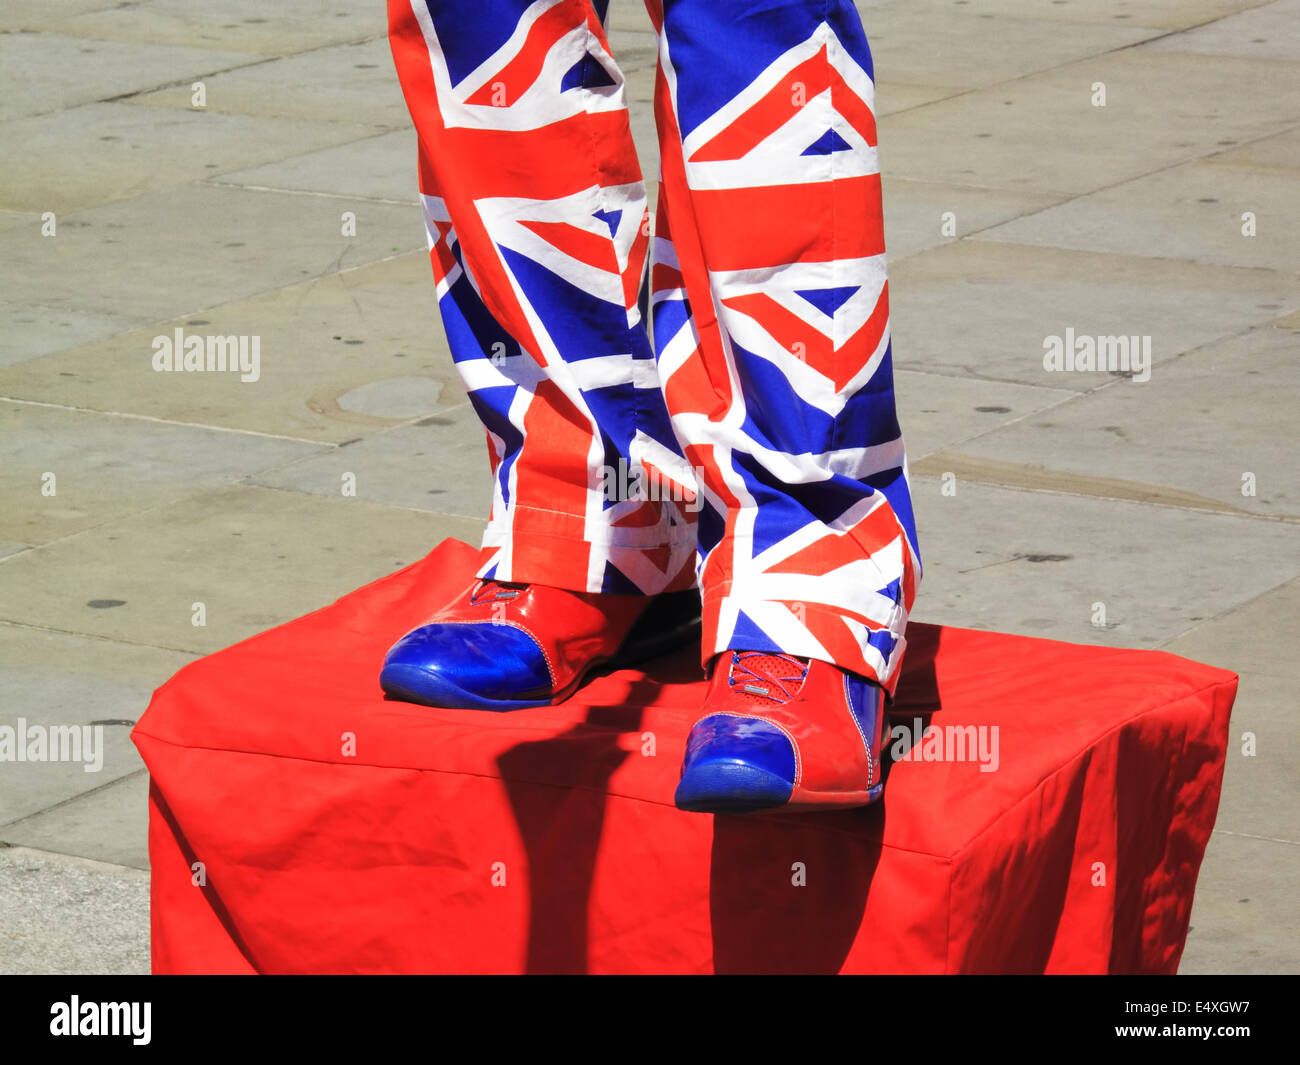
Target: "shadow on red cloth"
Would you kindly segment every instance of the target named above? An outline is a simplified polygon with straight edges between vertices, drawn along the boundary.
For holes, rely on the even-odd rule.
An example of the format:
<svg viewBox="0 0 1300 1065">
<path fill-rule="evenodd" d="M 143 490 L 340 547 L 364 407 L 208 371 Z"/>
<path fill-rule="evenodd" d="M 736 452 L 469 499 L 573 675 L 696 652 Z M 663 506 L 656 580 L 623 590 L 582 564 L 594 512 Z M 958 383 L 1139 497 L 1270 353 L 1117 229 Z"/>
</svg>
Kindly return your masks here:
<svg viewBox="0 0 1300 1065">
<path fill-rule="evenodd" d="M 636 699 L 617 705 L 592 705 L 583 720 L 557 736 L 515 745 L 498 757 L 497 763 L 529 862 L 530 917 L 525 969 L 527 973 L 579 974 L 588 972 L 589 905 L 591 885 L 603 827 L 609 779 L 632 752 L 619 743 L 623 734 L 641 735 L 644 709 L 656 702 L 665 686 L 687 684 L 700 678 L 698 645 L 686 647 L 649 665 L 654 674 L 644 676 Z M 545 776 L 558 760 L 573 758 L 578 751 L 582 765 L 573 767 L 574 787 L 541 786 L 528 782 Z"/>
<path fill-rule="evenodd" d="M 710 903 L 715 973 L 834 973 L 840 970 L 859 931 L 871 880 L 879 860 L 885 813 L 884 802 L 862 809 L 834 812 L 713 817 Z M 605 816 L 607 786 L 613 773 L 634 752 L 620 742 L 621 735 L 641 733 L 644 708 L 655 703 L 664 686 L 687 684 L 698 677 L 698 648 L 687 648 L 649 665 L 638 699 L 618 705 L 592 705 L 583 721 L 555 737 L 515 745 L 496 760 L 529 861 L 530 912 L 525 972 L 577 975 L 588 972 L 589 900 Z M 935 664 L 941 630 L 937 626 L 915 626 L 891 714 L 927 717 L 941 707 Z M 571 788 L 537 786 L 538 770 L 574 756 L 579 751 L 583 765 L 574 774 L 581 785 Z M 768 878 L 791 885 L 785 894 L 755 889 L 755 883 Z M 843 824 L 844 832 L 824 832 L 828 822 Z M 818 831 L 807 831 L 810 817 L 817 819 Z"/>
<path fill-rule="evenodd" d="M 221 896 L 203 873 L 194 886 L 199 889 L 229 937 L 230 941 L 251 969 L 256 969 L 255 954 L 248 947 L 238 928 L 237 924 Z M 186 864 L 196 876 L 204 867 L 179 824 L 156 782 L 151 779 L 149 787 L 150 799 L 158 814 L 163 818 L 182 853 Z"/>
<path fill-rule="evenodd" d="M 722 974 L 832 974 L 840 971 L 859 932 L 870 885 L 880 857 L 887 799 L 871 806 L 853 810 L 816 813 L 756 815 L 766 823 L 755 832 L 755 816 L 715 816 L 711 868 L 710 904 L 715 972 Z M 909 633 L 908 649 L 890 714 L 926 719 L 941 707 L 935 665 L 941 630 L 934 626 L 916 626 Z M 754 890 L 758 879 L 789 883 L 789 891 Z M 807 831 L 814 818 L 819 829 L 842 826 L 843 832 Z"/>
</svg>

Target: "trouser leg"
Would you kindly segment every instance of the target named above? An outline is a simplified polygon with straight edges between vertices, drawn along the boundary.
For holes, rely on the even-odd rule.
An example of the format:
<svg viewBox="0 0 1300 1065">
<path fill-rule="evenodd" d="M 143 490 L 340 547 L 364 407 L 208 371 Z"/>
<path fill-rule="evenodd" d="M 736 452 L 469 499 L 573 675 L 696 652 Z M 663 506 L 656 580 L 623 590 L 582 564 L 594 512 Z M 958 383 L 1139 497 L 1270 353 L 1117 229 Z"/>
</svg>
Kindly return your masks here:
<svg viewBox="0 0 1300 1065">
<path fill-rule="evenodd" d="M 704 485 L 705 507 L 699 518 L 705 659 L 727 649 L 772 650 L 823 660 L 877 680 L 892 691 L 905 644 L 904 630 L 921 572 L 901 434 L 895 413 L 871 59 L 859 16 L 850 0 L 773 4 L 746 0 L 647 0 L 661 37 L 656 99 L 663 170 L 656 224 L 651 304 L 659 371 L 674 431 Z"/>
<path fill-rule="evenodd" d="M 488 436 L 495 499 L 479 562 L 479 576 L 594 592 L 658 593 L 692 585 L 695 539 L 693 506 L 634 491 L 641 468 L 671 470 L 682 463 L 661 396 L 638 299 L 648 242 L 645 190 L 630 135 L 622 76 L 611 56 L 600 19 L 606 4 L 582 0 L 389 0 L 390 39 L 399 79 L 418 134 L 420 187 L 439 305 L 455 364 Z"/>
</svg>

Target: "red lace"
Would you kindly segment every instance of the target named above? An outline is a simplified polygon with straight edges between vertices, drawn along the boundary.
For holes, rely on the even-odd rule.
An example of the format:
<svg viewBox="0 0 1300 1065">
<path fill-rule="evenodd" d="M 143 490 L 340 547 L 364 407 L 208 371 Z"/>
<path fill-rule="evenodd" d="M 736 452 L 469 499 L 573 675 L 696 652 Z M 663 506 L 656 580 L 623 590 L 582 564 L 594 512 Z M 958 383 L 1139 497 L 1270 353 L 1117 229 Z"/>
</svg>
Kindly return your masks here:
<svg viewBox="0 0 1300 1065">
<path fill-rule="evenodd" d="M 764 699 L 780 704 L 788 703 L 798 693 L 807 675 L 811 660 L 787 654 L 756 651 L 735 651 L 727 678 L 731 690 L 759 699 Z"/>
</svg>

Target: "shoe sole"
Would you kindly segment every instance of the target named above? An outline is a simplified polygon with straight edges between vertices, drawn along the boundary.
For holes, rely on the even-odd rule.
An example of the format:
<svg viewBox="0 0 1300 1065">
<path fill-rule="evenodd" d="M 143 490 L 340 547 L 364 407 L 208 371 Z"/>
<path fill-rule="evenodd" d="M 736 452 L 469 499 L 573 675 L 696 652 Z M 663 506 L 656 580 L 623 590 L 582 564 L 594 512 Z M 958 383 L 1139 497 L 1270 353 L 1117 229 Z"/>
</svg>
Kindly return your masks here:
<svg viewBox="0 0 1300 1065">
<path fill-rule="evenodd" d="M 617 651 L 611 657 L 594 660 L 560 692 L 541 698 L 514 700 L 492 700 L 462 689 L 445 678 L 408 665 L 385 666 L 380 675 L 380 687 L 393 699 L 437 708 L 482 710 L 500 712 L 556 705 L 566 700 L 584 684 L 598 675 L 634 666 L 680 648 L 700 638 L 701 620 L 697 614 L 684 623 L 668 624 L 681 609 L 675 597 L 693 595 L 693 591 L 660 596 L 636 622 Z M 664 605 L 665 598 L 674 601 Z"/>
<path fill-rule="evenodd" d="M 754 766 L 736 762 L 705 763 L 694 765 L 680 780 L 675 795 L 675 805 L 684 811 L 720 814 L 741 814 L 782 809 L 807 812 L 861 807 L 878 801 L 883 794 L 884 780 L 864 791 L 836 792 L 801 792 L 798 802 L 791 802 L 792 784 L 779 776 Z"/>
<path fill-rule="evenodd" d="M 679 781 L 674 798 L 676 807 L 686 811 L 712 813 L 745 813 L 786 806 L 792 791 L 791 783 L 778 775 L 748 764 L 730 761 L 696 763 Z"/>
</svg>

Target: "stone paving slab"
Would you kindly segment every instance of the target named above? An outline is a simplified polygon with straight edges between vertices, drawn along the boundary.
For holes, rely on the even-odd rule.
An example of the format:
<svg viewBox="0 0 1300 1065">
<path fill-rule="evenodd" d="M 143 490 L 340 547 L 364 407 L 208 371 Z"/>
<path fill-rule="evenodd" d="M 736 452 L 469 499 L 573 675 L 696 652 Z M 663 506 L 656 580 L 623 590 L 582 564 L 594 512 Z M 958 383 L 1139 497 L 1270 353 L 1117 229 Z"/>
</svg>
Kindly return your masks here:
<svg viewBox="0 0 1300 1065">
<path fill-rule="evenodd" d="M 185 46 L 102 41 L 49 33 L 0 33 L 0 121 L 21 117 L 55 112 L 179 80 L 194 81 L 216 71 L 256 61 L 259 57 L 239 52 L 215 51 Z"/>
<path fill-rule="evenodd" d="M 1067 328 L 1077 336 L 1150 335 L 1153 376 L 1169 358 L 1271 321 L 1300 305 L 1300 287 L 1293 276 L 1271 272 L 972 239 L 935 248 L 893 264 L 890 288 L 893 338 L 907 368 L 939 373 L 988 377 L 1086 393 L 1106 382 L 1107 374 L 1095 370 L 1049 371 L 1044 368 L 1045 340 L 1055 335 L 1064 344 Z"/>
<path fill-rule="evenodd" d="M 157 687 L 193 658 L 193 654 L 0 622 L 0 667 L 4 674 L 6 699 L 0 713 L 0 725 L 14 730 L 16 743 L 20 717 L 27 721 L 29 742 L 32 726 L 91 726 L 92 753 L 82 748 L 80 761 L 0 761 L 0 841 L 9 842 L 6 826 L 140 771 L 144 766 L 128 734 Z M 89 593 L 69 605 L 69 616 L 77 609 L 87 614 L 112 613 L 113 607 L 88 608 Z M 0 583 L 8 587 L 8 568 L 16 559 L 0 565 Z M 103 747 L 94 739 L 93 722 L 101 722 Z M 77 755 L 75 747 L 61 747 L 58 754 Z M 9 612 L 14 605 L 7 591 L 2 601 Z"/>
<path fill-rule="evenodd" d="M 1260 390 L 1267 389 L 1279 409 L 1300 410 L 1300 362 L 1296 357 L 1298 335 L 1288 330 L 1265 327 L 1196 350 L 1158 366 L 1147 383 L 1118 379 L 1066 405 L 994 430 L 961 446 L 962 453 L 1007 461 L 1023 461 L 1025 457 L 1052 470 L 1113 477 L 1184 490 L 1259 516 L 1288 516 L 1300 523 L 1300 473 L 1296 467 L 1294 438 L 1288 433 L 1260 434 Z M 1252 484 L 1243 483 L 1246 473 L 1255 475 Z M 1300 526 L 1293 531 L 1300 543 Z"/>
<path fill-rule="evenodd" d="M 1194 54 L 1233 55 L 1254 58 L 1294 61 L 1300 60 L 1300 34 L 1296 31 L 1300 20 L 1300 0 L 1275 0 L 1271 2 L 1152 43 L 1150 47 L 1155 50 Z M 1276 75 L 1282 79 L 1294 73 L 1280 66 Z"/>
<path fill-rule="evenodd" d="M 996 19 L 996 34 L 987 31 L 995 16 L 976 5 L 952 5 L 938 18 L 934 8 L 907 0 L 898 0 L 868 9 L 862 16 L 875 68 L 904 83 L 960 89 L 981 88 L 1054 68 L 1084 57 L 1105 53 L 1157 36 L 1161 31 L 1123 21 L 1077 23 L 1063 33 L 1061 23 L 1007 13 Z"/>
<path fill-rule="evenodd" d="M 0 467 L 0 493 L 10 504 L 0 512 L 0 537 L 30 544 L 45 543 L 148 508 L 229 483 L 251 473 L 325 450 L 326 446 L 263 436 L 239 436 L 197 427 L 127 419 L 120 416 L 0 401 L 0 442 L 6 459 Z"/>
<path fill-rule="evenodd" d="M 337 499 L 342 471 L 355 472 L 359 498 L 375 503 L 463 516 L 472 520 L 486 519 L 492 502 L 492 487 L 483 429 L 468 401 L 410 424 L 371 434 L 341 449 L 248 476 L 247 483 Z"/>
<path fill-rule="evenodd" d="M 23 211 L 0 210 L 0 231 L 8 230 L 12 228 L 30 226 L 38 229 L 42 223 L 41 215 L 35 212 Z"/>
<path fill-rule="evenodd" d="M 150 869 L 147 843 L 149 774 L 142 765 L 136 772 L 99 789 L 6 825 L 0 825 L 0 840 L 11 846 L 24 846 L 43 852 L 79 856 L 106 863 L 143 870 Z"/>
<path fill-rule="evenodd" d="M 148 874 L 135 870 L 16 847 L 0 849 L 0 974 L 46 975 L 94 973 L 108 975 L 149 973 L 149 941 Z"/>
<path fill-rule="evenodd" d="M 77 307 L 35 299 L 13 298 L 0 293 L 0 314 L 7 326 L 0 334 L 0 368 L 122 333 L 145 324 L 150 320 L 142 315 L 121 315 L 98 309 Z"/>
<path fill-rule="evenodd" d="M 1049 20 L 1059 23 L 1090 22 L 1117 23 L 1155 27 L 1169 31 L 1180 30 L 1259 6 L 1268 0 L 1050 0 L 1049 4 L 1036 0 L 953 0 L 954 6 L 992 16 L 1020 16 Z M 1071 32 L 1069 25 L 1061 27 L 1062 32 Z"/>
<path fill-rule="evenodd" d="M 386 33 L 386 21 L 383 4 L 357 4 L 349 0 L 281 0 L 269 5 L 261 0 L 220 0 L 219 4 L 195 4 L 190 0 L 140 0 L 127 4 L 97 0 L 60 0 L 56 6 L 42 0 L 15 0 L 4 24 L 16 28 L 37 28 L 103 39 L 230 49 L 279 56 Z"/>
<path fill-rule="evenodd" d="M 1300 646 L 1300 580 L 1291 580 L 1245 603 L 1208 618 L 1163 645 L 1164 650 L 1239 673 L 1239 687 L 1232 717 L 1223 792 L 1216 829 L 1300 847 L 1300 806 L 1294 802 L 1295 781 L 1300 773 L 1300 754 L 1295 741 L 1295 689 L 1300 680 L 1300 661 L 1294 655 L 1278 654 L 1276 648 Z"/>
<path fill-rule="evenodd" d="M 1226 148 L 1200 161 L 1208 166 L 1239 167 L 1258 172 L 1279 171 L 1294 173 L 1300 166 L 1300 127 L 1273 136 L 1263 137 L 1237 147 Z"/>
<path fill-rule="evenodd" d="M 1300 808 L 1293 800 L 1295 782 L 1300 771 L 1300 757 L 1294 741 L 1296 679 L 1243 671 L 1237 666 L 1239 686 L 1230 728 L 1226 768 L 1217 829 L 1300 846 Z"/>
<path fill-rule="evenodd" d="M 210 111 L 143 108 L 123 101 L 90 104 L 53 114 L 13 119 L 0 124 L 0 140 L 23 146 L 22 151 L 0 154 L 0 207 L 61 215 L 132 197 L 130 206 L 150 207 L 158 213 L 148 219 L 149 231 L 170 239 L 175 247 L 184 246 L 185 232 L 170 231 L 166 209 L 140 195 L 256 164 L 283 159 L 305 151 L 353 140 L 373 132 L 372 128 L 352 123 L 254 117 Z M 207 217 L 231 217 L 226 212 Z"/>
<path fill-rule="evenodd" d="M 1300 79 L 1281 77 L 1278 63 L 1230 56 L 1187 57 L 1176 53 L 1131 48 L 954 97 L 900 114 L 880 134 L 894 177 L 1057 194 L 1084 194 L 1240 143 L 1285 131 L 1300 121 Z M 1092 106 L 1093 84 L 1100 82 L 1106 86 L 1106 107 Z"/>
<path fill-rule="evenodd" d="M 1167 643 L 1164 648 L 1181 655 L 1224 668 L 1288 679 L 1300 684 L 1300 656 L 1276 653 L 1276 647 L 1293 648 L 1300 646 L 1300 582 L 1291 581 L 1269 591 L 1233 610 L 1207 620 Z M 1293 733 L 1290 746 L 1295 749 Z"/>
<path fill-rule="evenodd" d="M 981 232 L 981 239 L 1099 251 L 1300 273 L 1300 218 L 1294 208 L 1300 177 L 1300 153 L 1298 149 L 1290 168 L 1273 167 L 1258 170 L 1199 161 L 1165 169 L 1034 213 L 1016 212 L 1025 215 Z"/>
<path fill-rule="evenodd" d="M 881 121 L 881 152 L 886 151 L 889 142 L 890 116 L 900 112 L 960 95 L 962 91 L 939 86 L 922 86 L 906 84 L 897 80 L 892 80 L 892 72 L 878 67 L 876 72 L 875 93 L 875 107 L 877 116 Z"/>
<path fill-rule="evenodd" d="M 243 485 L 215 489 L 99 526 L 40 549 L 13 556 L 2 564 L 5 594 L 0 603 L 0 619 L 198 653 L 209 653 L 317 608 L 424 555 L 449 535 L 477 544 L 484 522 L 376 505 L 365 500 L 366 486 L 358 480 L 358 497 L 330 499 Z M 204 604 L 206 626 L 194 626 L 194 603 Z M 121 601 L 112 609 L 87 608 L 88 601 Z"/>
<path fill-rule="evenodd" d="M 427 246 L 418 208 L 376 203 L 355 206 L 334 198 L 193 184 L 141 195 L 130 200 L 81 212 L 75 220 L 87 224 L 77 228 L 63 227 L 55 238 L 42 237 L 36 232 L 8 233 L 0 280 L 11 299 L 41 301 L 162 321 Z M 356 236 L 343 235 L 342 211 L 356 212 Z"/>
<path fill-rule="evenodd" d="M 325 193 L 360 200 L 381 200 L 418 206 L 417 140 L 413 128 L 379 134 L 365 139 L 302 154 L 286 160 L 225 174 L 211 181 L 215 184 Z"/>
<path fill-rule="evenodd" d="M 1183 974 L 1293 974 L 1300 972 L 1293 937 L 1284 931 L 1300 926 L 1300 908 L 1294 886 L 1300 879 L 1300 846 L 1241 837 L 1219 831 L 1212 834 L 1199 877 L 1186 946 L 1179 971 Z"/>
<path fill-rule="evenodd" d="M 33 32 L 47 27 L 49 23 L 89 12 L 104 10 L 119 6 L 120 0 L 59 0 L 56 5 L 47 0 L 9 0 L 0 11 L 0 32 Z"/>
<path fill-rule="evenodd" d="M 881 181 L 887 257 L 890 262 L 979 233 L 996 235 L 1006 228 L 999 224 L 1013 220 L 1024 221 L 1021 216 L 1033 216 L 1060 201 L 1057 196 L 909 180 L 885 175 Z M 887 168 L 887 150 L 882 149 L 883 166 Z"/>
<path fill-rule="evenodd" d="M 981 379 L 950 377 L 907 370 L 895 370 L 895 393 L 909 461 L 916 462 L 933 453 L 962 446 L 966 440 L 977 439 L 995 428 L 1006 426 L 1075 398 L 1075 393 L 1063 389 L 1041 388 Z"/>
<path fill-rule="evenodd" d="M 1278 522 L 1056 492 L 1020 491 L 956 479 L 954 494 L 943 496 L 943 477 L 912 474 L 913 494 L 924 572 L 913 614 L 918 620 L 1092 644 L 1143 648 L 1160 647 L 1197 624 L 1262 594 L 1300 573 L 1296 527 Z M 1104 627 L 1093 624 L 1096 603 L 1104 604 Z M 1250 566 L 1242 565 L 1242 544 L 1250 544 Z"/>
<path fill-rule="evenodd" d="M 322 47 L 269 62 L 264 61 L 204 78 L 207 111 L 323 122 L 346 122 L 389 130 L 408 127 L 410 122 L 386 37 Z M 131 104 L 184 109 L 191 108 L 191 88 L 188 82 L 133 96 Z"/>
<path fill-rule="evenodd" d="M 271 290 L 223 305 L 1 370 L 0 394 L 25 399 L 338 444 L 413 416 L 405 410 L 355 403 L 356 392 L 393 379 L 426 378 L 443 405 L 456 405 L 464 398 L 437 315 L 428 256 L 422 251 Z M 174 337 L 176 327 L 185 335 L 260 336 L 260 377 L 255 381 L 241 381 L 243 373 L 156 372 L 152 365 L 154 337 Z M 214 288 L 255 287 L 245 271 L 213 267 Z M 394 225 L 400 217 L 418 228 L 419 209 L 385 207 Z M 357 205 L 359 232 L 365 232 L 372 217 L 370 206 Z M 177 282 L 170 301 L 197 298 L 189 287 Z M 287 278 L 296 271 L 286 256 L 278 273 Z M 338 200 L 332 209 L 315 215 L 322 225 L 337 210 Z M 321 236 L 315 256 L 324 258 L 327 237 Z M 278 264 L 263 262 L 262 271 L 275 272 Z M 285 197 L 295 204 L 316 197 Z M 244 250 L 227 252 L 245 262 Z M 368 247 L 382 248 L 376 237 Z"/>
</svg>

